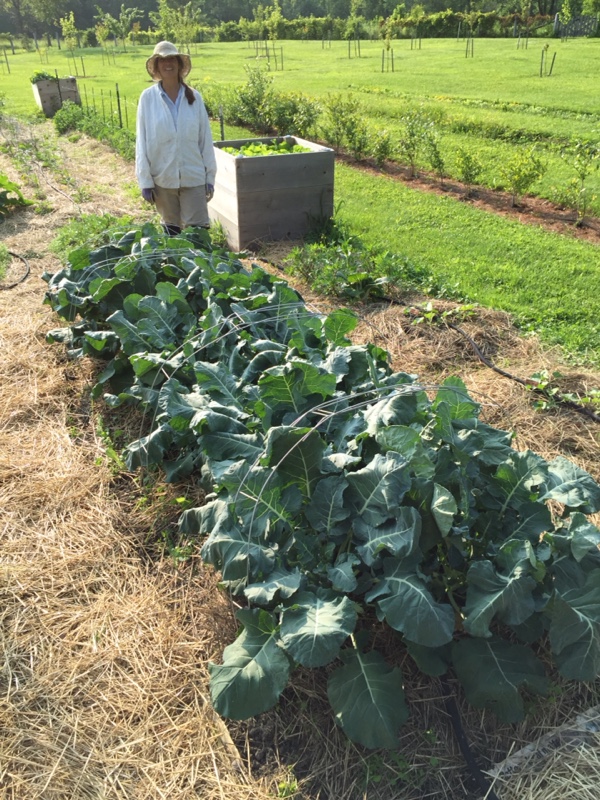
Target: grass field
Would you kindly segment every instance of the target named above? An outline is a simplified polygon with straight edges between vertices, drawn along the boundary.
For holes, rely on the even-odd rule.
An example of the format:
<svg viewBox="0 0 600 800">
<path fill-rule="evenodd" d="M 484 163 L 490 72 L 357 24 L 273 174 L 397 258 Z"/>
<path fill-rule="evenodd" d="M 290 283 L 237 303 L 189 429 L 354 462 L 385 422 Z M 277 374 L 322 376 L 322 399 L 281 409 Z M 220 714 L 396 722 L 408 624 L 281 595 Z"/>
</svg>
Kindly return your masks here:
<svg viewBox="0 0 600 800">
<path fill-rule="evenodd" d="M 281 91 L 301 91 L 324 101 L 333 92 L 351 93 L 360 101 L 372 130 L 388 130 L 394 139 L 401 135 L 401 116 L 409 109 L 420 108 L 434 117 L 441 137 L 440 145 L 448 174 L 457 177 L 456 149 L 467 146 L 484 163 L 479 183 L 495 188 L 502 185 L 497 166 L 507 161 L 516 146 L 529 149 L 534 143 L 548 170 L 532 191 L 554 201 L 574 176 L 573 165 L 559 154 L 571 137 L 598 139 L 600 124 L 600 100 L 594 83 L 600 71 L 600 40 L 530 40 L 528 48 L 517 48 L 515 39 L 477 39 L 474 57 L 466 58 L 464 41 L 423 39 L 421 49 L 411 49 L 409 40 L 394 41 L 394 71 L 382 72 L 382 42 L 362 42 L 359 56 L 341 40 L 324 49 L 321 42 L 283 42 L 277 46 L 277 68 L 273 58 L 257 57 L 254 48 L 245 43 L 211 43 L 192 46 L 194 68 L 190 80 L 205 93 L 244 82 L 247 66 L 270 66 L 274 87 Z M 37 69 L 77 76 L 83 103 L 92 104 L 106 115 L 116 114 L 116 88 L 121 95 L 123 124 L 134 129 L 137 97 L 150 82 L 143 64 L 153 48 L 145 47 L 110 50 L 110 57 L 97 49 L 75 50 L 73 59 L 68 52 L 54 48 L 40 54 L 19 52 L 0 65 L 7 108 L 20 115 L 36 111 L 28 80 Z M 551 76 L 540 77 L 541 52 L 548 42 L 547 64 L 556 56 Z M 587 181 L 591 191 L 600 196 L 600 175 L 592 174 Z M 600 199 L 591 199 L 590 211 L 600 215 Z"/>
<path fill-rule="evenodd" d="M 600 102 L 596 84 L 600 68 L 600 40 L 530 40 L 528 49 L 517 49 L 515 40 L 476 40 L 474 58 L 466 58 L 464 41 L 423 39 L 421 49 L 411 49 L 409 40 L 394 42 L 394 72 L 381 72 L 382 43 L 362 42 L 360 56 L 344 42 L 332 42 L 331 48 L 323 48 L 321 42 L 283 42 L 278 45 L 278 71 L 270 58 L 271 76 L 277 91 L 299 91 L 324 100 L 333 92 L 351 93 L 360 99 L 370 126 L 399 135 L 402 114 L 409 108 L 424 107 L 437 121 L 449 173 L 455 172 L 454 153 L 465 145 L 485 163 L 481 183 L 498 187 L 497 167 L 519 147 L 530 147 L 534 141 L 549 169 L 533 190 L 542 197 L 554 197 L 556 186 L 566 186 L 573 175 L 571 167 L 560 156 L 560 149 L 571 136 L 599 140 Z M 342 218 L 371 245 L 404 255 L 415 264 L 425 266 L 456 293 L 477 302 L 510 311 L 546 338 L 595 361 L 600 351 L 600 258 L 597 247 L 498 218 L 453 200 L 420 193 L 386 179 L 358 174 L 354 169 L 339 166 L 336 175 L 336 198 Z M 28 79 L 36 69 L 76 75 L 84 103 L 93 103 L 107 115 L 116 113 L 116 86 L 121 94 L 124 121 L 133 129 L 137 97 L 150 83 L 143 64 L 153 48 L 139 47 L 104 55 L 99 49 L 75 51 L 75 59 L 53 48 L 47 54 L 18 53 L 3 65 L 2 86 L 7 112 L 26 116 L 36 111 Z M 247 66 L 268 66 L 246 43 L 193 45 L 191 81 L 206 93 L 245 82 Z M 548 42 L 550 59 L 557 53 L 552 75 L 540 77 L 541 50 Z M 587 183 L 600 196 L 600 176 L 594 172 Z M 600 200 L 592 199 L 589 212 L 600 215 Z M 241 135 L 238 129 L 226 126 L 226 139 Z M 212 132 L 220 136 L 216 122 Z"/>
</svg>

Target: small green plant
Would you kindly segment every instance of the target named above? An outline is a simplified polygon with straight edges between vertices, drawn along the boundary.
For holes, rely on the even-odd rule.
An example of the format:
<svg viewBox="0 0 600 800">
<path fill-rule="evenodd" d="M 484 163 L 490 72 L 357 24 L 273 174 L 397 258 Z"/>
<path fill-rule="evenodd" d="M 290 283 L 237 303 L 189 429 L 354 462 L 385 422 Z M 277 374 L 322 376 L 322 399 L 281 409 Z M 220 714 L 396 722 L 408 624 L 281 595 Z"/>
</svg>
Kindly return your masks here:
<svg viewBox="0 0 600 800">
<path fill-rule="evenodd" d="M 456 166 L 459 179 L 466 185 L 466 196 L 469 197 L 483 170 L 483 165 L 478 156 L 465 147 L 459 147 L 456 153 Z"/>
<path fill-rule="evenodd" d="M 320 131 L 325 139 L 337 152 L 346 146 L 351 151 L 353 140 L 357 141 L 355 131 L 361 130 L 360 138 L 364 135 L 364 128 L 363 115 L 359 101 L 351 95 L 344 96 L 341 92 L 328 95 L 324 103 L 325 119 Z"/>
<path fill-rule="evenodd" d="M 291 771 L 289 775 L 285 780 L 283 780 L 278 783 L 277 796 L 279 798 L 295 798 L 299 790 L 298 782 L 293 773 Z"/>
<path fill-rule="evenodd" d="M 37 83 L 41 81 L 51 80 L 56 80 L 56 76 L 51 74 L 47 71 L 41 70 L 37 70 L 30 76 L 30 82 L 33 84 Z"/>
<path fill-rule="evenodd" d="M 402 129 L 400 138 L 398 144 L 398 154 L 408 162 L 410 177 L 415 177 L 417 173 L 417 163 L 419 155 L 425 145 L 428 120 L 421 110 L 408 110 L 401 118 Z"/>
<path fill-rule="evenodd" d="M 527 150 L 516 150 L 505 163 L 500 166 L 500 176 L 505 187 L 511 194 L 511 207 L 517 205 L 517 200 L 523 196 L 538 179 L 542 177 L 546 170 L 546 166 L 537 155 L 534 148 Z"/>
<path fill-rule="evenodd" d="M 25 199 L 18 185 L 8 179 L 5 174 L 0 173 L 0 223 L 8 213 L 21 206 L 27 206 L 32 204 L 32 201 Z"/>
<path fill-rule="evenodd" d="M 393 146 L 390 133 L 386 130 L 379 130 L 371 137 L 370 144 L 370 154 L 378 167 L 382 167 L 393 155 Z"/>
<path fill-rule="evenodd" d="M 440 135 L 433 122 L 431 122 L 425 126 L 423 142 L 426 155 L 432 168 L 440 180 L 440 184 L 442 187 L 445 175 L 445 160 L 441 151 L 440 144 Z"/>
<path fill-rule="evenodd" d="M 101 215 L 87 214 L 82 215 L 63 226 L 49 245 L 50 251 L 62 259 L 66 259 L 72 250 L 84 246 L 94 248 L 108 243 L 116 228 L 120 226 L 124 229 L 131 223 L 131 217 L 125 216 L 118 218 L 110 214 L 106 213 Z"/>
<path fill-rule="evenodd" d="M 567 196 L 576 211 L 576 223 L 578 227 L 582 225 L 588 208 L 593 196 L 586 184 L 587 179 L 592 172 L 597 170 L 600 165 L 600 145 L 596 142 L 586 141 L 578 139 L 562 152 L 562 157 L 570 161 L 576 174 L 576 178 L 573 178 L 567 191 Z"/>
</svg>

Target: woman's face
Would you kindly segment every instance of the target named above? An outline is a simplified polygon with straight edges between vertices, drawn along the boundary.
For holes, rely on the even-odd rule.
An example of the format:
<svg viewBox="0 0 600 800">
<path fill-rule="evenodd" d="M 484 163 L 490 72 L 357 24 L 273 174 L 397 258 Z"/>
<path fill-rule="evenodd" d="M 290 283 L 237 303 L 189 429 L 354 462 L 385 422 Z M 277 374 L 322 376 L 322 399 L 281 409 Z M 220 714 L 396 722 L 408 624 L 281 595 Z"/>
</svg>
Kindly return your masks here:
<svg viewBox="0 0 600 800">
<path fill-rule="evenodd" d="M 157 70 L 162 80 L 180 76 L 179 75 L 179 61 L 177 56 L 168 56 L 157 59 Z"/>
</svg>

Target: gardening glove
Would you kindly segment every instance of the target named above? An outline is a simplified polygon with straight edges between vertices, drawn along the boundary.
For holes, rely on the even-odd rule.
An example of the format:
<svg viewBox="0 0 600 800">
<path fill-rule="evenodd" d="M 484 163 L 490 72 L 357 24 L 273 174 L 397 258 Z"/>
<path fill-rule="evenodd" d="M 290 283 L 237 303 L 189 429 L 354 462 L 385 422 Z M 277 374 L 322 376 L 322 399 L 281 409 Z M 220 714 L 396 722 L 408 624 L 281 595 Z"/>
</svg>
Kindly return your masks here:
<svg viewBox="0 0 600 800">
<path fill-rule="evenodd" d="M 149 203 L 154 203 L 154 188 L 143 188 L 141 191 L 142 196 L 145 201 Z"/>
<path fill-rule="evenodd" d="M 206 198 L 207 202 L 211 201 L 214 195 L 214 185 L 209 183 L 208 182 L 205 186 Z"/>
</svg>

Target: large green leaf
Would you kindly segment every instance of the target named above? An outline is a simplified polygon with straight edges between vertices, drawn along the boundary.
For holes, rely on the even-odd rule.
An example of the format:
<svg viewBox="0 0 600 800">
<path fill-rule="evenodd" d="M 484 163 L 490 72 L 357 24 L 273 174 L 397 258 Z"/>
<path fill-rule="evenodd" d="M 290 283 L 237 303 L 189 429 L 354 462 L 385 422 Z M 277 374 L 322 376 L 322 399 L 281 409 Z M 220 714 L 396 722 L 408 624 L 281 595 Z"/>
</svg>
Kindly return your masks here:
<svg viewBox="0 0 600 800">
<path fill-rule="evenodd" d="M 244 594 L 250 602 L 259 605 L 266 606 L 273 603 L 276 599 L 289 599 L 300 589 L 305 580 L 300 570 L 296 567 L 292 572 L 282 567 L 276 567 L 268 576 L 264 581 L 253 582 L 244 589 Z"/>
<path fill-rule="evenodd" d="M 431 511 L 442 536 L 446 536 L 452 528 L 454 517 L 458 510 L 455 499 L 450 491 L 436 483 L 434 486 L 433 496 L 431 506 Z"/>
<path fill-rule="evenodd" d="M 327 567 L 327 574 L 332 587 L 334 590 L 347 593 L 351 593 L 357 588 L 357 579 L 354 573 L 354 568 L 359 566 L 361 561 L 358 557 L 348 553 L 342 553 L 336 560 L 333 566 Z"/>
<path fill-rule="evenodd" d="M 255 433 L 235 433 L 227 431 L 219 431 L 214 433 L 208 433 L 199 437 L 198 441 L 201 449 L 207 457 L 215 461 L 222 460 L 230 460 L 235 461 L 243 459 L 251 464 L 257 461 L 264 450 L 264 441 L 262 435 Z"/>
<path fill-rule="evenodd" d="M 545 501 L 552 500 L 562 503 L 571 509 L 578 509 L 587 514 L 596 512 L 600 510 L 600 485 L 585 471 L 563 457 L 558 457 L 548 464 L 548 473 L 547 490 L 540 499 Z"/>
<path fill-rule="evenodd" d="M 276 555 L 272 548 L 258 541 L 236 527 L 232 525 L 230 529 L 211 533 L 202 548 L 201 552 L 203 559 L 221 571 L 224 582 L 241 582 L 245 585 L 256 581 L 269 574 L 274 567 Z"/>
<path fill-rule="evenodd" d="M 359 518 L 354 520 L 354 528 L 357 538 L 360 542 L 356 547 L 357 551 L 368 566 L 372 566 L 378 557 L 384 552 L 398 557 L 403 558 L 414 552 L 418 547 L 421 530 L 421 518 L 418 511 L 411 507 L 402 506 L 397 510 L 395 518 L 379 526 L 372 526 L 365 523 Z"/>
<path fill-rule="evenodd" d="M 376 526 L 385 522 L 393 516 L 401 502 L 404 495 L 411 485 L 408 463 L 400 454 L 389 452 L 384 455 L 377 453 L 371 462 L 361 470 L 347 475 L 347 479 L 350 487 L 347 497 L 355 513 L 363 519 L 366 524 Z"/>
<path fill-rule="evenodd" d="M 357 615 L 355 606 L 348 598 L 323 589 L 318 589 L 316 593 L 310 592 L 303 592 L 293 596 L 293 605 L 284 608 L 281 619 L 281 640 L 288 653 L 303 666 L 314 667 L 323 666 L 335 659 L 342 644 L 353 631 L 356 624 Z"/>
<path fill-rule="evenodd" d="M 450 410 L 450 416 L 452 420 L 459 420 L 477 417 L 481 406 L 471 398 L 463 381 L 459 378 L 454 376 L 446 379 L 437 393 L 432 408 L 437 409 L 440 404 L 444 403 Z"/>
<path fill-rule="evenodd" d="M 464 629 L 473 636 L 484 637 L 492 636 L 488 626 L 496 615 L 509 625 L 520 625 L 536 610 L 533 592 L 537 582 L 529 575 L 530 567 L 528 562 L 519 563 L 508 575 L 499 574 L 490 560 L 474 561 L 470 566 L 467 575 L 468 586 L 464 610 L 465 616 Z"/>
<path fill-rule="evenodd" d="M 335 394 L 336 380 L 334 375 L 329 374 L 309 363 L 298 359 L 294 359 L 285 364 L 267 369 L 259 381 L 260 397 L 264 404 L 274 412 L 280 410 L 290 411 L 297 415 L 313 405 L 320 399 L 325 399 Z"/>
<path fill-rule="evenodd" d="M 330 674 L 328 682 L 328 697 L 338 723 L 350 739 L 368 748 L 396 748 L 399 744 L 399 730 L 409 717 L 405 701 L 401 671 L 387 664 L 380 653 L 374 650 L 366 653 L 350 648 L 341 652 L 340 657 L 344 664 Z"/>
<path fill-rule="evenodd" d="M 502 512 L 510 506 L 518 509 L 523 504 L 537 499 L 548 477 L 548 469 L 547 464 L 543 458 L 530 451 L 514 452 L 506 461 L 499 465 L 495 475 L 491 481 L 490 488 L 495 489 L 502 502 Z"/>
<path fill-rule="evenodd" d="M 199 387 L 205 394 L 209 394 L 212 399 L 229 406 L 240 407 L 240 398 L 235 378 L 230 371 L 220 364 L 214 364 L 207 362 L 197 361 L 194 365 L 194 370 Z"/>
<path fill-rule="evenodd" d="M 310 502 L 304 509 L 305 516 L 315 531 L 329 536 L 333 536 L 340 532 L 344 533 L 348 530 L 350 511 L 344 507 L 343 500 L 344 493 L 348 487 L 348 481 L 341 475 L 331 475 L 319 481 L 314 488 Z"/>
<path fill-rule="evenodd" d="M 324 333 L 328 340 L 334 345 L 341 345 L 348 344 L 347 334 L 351 333 L 355 329 L 359 319 L 355 313 L 347 309 L 336 309 L 328 315 L 324 323 Z"/>
<path fill-rule="evenodd" d="M 587 555 L 591 552 L 597 553 L 600 547 L 600 530 L 594 525 L 580 512 L 576 512 L 571 517 L 569 528 L 569 532 L 571 536 L 571 551 L 575 560 L 579 562 Z"/>
<path fill-rule="evenodd" d="M 600 673 L 600 569 L 595 569 L 586 574 L 579 567 L 571 569 L 556 581 L 556 595 L 551 607 L 550 639 L 553 651 L 557 656 L 557 661 L 561 674 L 571 679 L 590 681 L 595 679 Z M 578 578 L 576 583 L 572 577 Z"/>
<path fill-rule="evenodd" d="M 275 469 L 282 478 L 285 484 L 294 483 L 305 497 L 310 498 L 314 488 L 321 475 L 321 463 L 325 446 L 319 434 L 313 428 L 273 427 L 269 430 L 265 440 L 265 456 L 262 463 Z"/>
<path fill-rule="evenodd" d="M 511 644 L 500 639 L 476 639 L 466 638 L 452 644 L 452 657 L 457 676 L 470 703 L 476 707 L 492 710 L 502 722 L 512 723 L 521 720 L 524 715 L 524 707 L 520 692 L 521 687 L 545 696 L 549 687 L 542 662 L 538 660 L 528 646 Z"/>
<path fill-rule="evenodd" d="M 416 572 L 414 558 L 399 560 L 390 558 L 384 560 L 384 576 L 379 582 L 366 596 L 367 603 L 376 601 L 379 616 L 383 616 L 391 627 L 403 633 L 408 640 L 429 647 L 438 647 L 447 643 L 452 639 L 455 621 L 453 608 L 448 604 L 436 602 L 423 579 Z"/>
<path fill-rule="evenodd" d="M 224 649 L 222 665 L 209 664 L 211 700 L 218 713 L 232 719 L 245 719 L 263 712 L 274 706 L 289 679 L 290 667 L 289 659 L 278 643 L 278 631 L 273 617 L 266 610 L 239 610 L 236 615 L 245 628 L 234 643 Z"/>
</svg>

